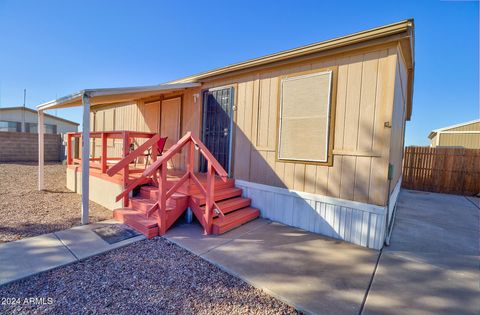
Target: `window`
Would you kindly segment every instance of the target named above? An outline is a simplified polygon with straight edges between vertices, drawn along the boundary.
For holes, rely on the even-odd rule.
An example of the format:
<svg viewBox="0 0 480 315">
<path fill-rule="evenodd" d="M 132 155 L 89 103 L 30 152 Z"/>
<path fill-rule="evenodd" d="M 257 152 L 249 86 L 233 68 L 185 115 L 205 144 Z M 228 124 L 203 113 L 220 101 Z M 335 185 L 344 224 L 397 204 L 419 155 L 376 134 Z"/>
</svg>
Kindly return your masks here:
<svg viewBox="0 0 480 315">
<path fill-rule="evenodd" d="M 45 124 L 45 133 L 50 134 L 56 134 L 57 132 L 57 126 L 55 125 L 49 124 Z"/>
<path fill-rule="evenodd" d="M 25 132 L 30 133 L 37 133 L 37 123 L 25 123 Z"/>
<path fill-rule="evenodd" d="M 25 132 L 30 133 L 36 133 L 38 132 L 37 123 L 25 123 Z M 47 134 L 56 134 L 57 132 L 57 126 L 52 124 L 45 124 L 45 128 L 44 132 Z"/>
<path fill-rule="evenodd" d="M 334 69 L 301 75 L 289 76 L 281 80 L 280 93 L 279 125 L 278 156 L 278 160 L 297 161 L 331 164 L 331 155 L 333 140 L 333 129 L 331 133 L 330 131 L 333 124 L 331 117 L 334 92 Z"/>
<path fill-rule="evenodd" d="M 21 124 L 20 122 L 6 121 L 0 121 L 0 132 L 21 132 Z"/>
</svg>

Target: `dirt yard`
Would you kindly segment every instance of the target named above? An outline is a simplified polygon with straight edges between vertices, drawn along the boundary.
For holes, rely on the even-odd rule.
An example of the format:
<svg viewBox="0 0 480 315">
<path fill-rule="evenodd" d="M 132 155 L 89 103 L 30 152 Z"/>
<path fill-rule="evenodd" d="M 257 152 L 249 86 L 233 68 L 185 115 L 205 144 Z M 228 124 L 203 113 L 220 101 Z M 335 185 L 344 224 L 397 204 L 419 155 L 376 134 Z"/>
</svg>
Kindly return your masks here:
<svg viewBox="0 0 480 315">
<path fill-rule="evenodd" d="M 66 173 L 65 166 L 60 164 L 50 164 L 45 166 L 45 185 L 46 191 L 37 191 L 37 164 L 0 164 L 0 243 L 14 241 L 22 238 L 40 235 L 69 228 L 80 224 L 80 214 L 81 196 L 68 190 L 65 186 L 66 180 Z M 101 221 L 112 217 L 111 211 L 97 204 L 90 202 L 90 218 L 91 222 Z"/>
<path fill-rule="evenodd" d="M 223 314 L 295 314 L 296 310 L 237 278 L 222 271 L 214 265 L 162 238 L 158 237 L 151 240 L 145 240 L 86 260 L 11 283 L 0 287 L 0 296 L 11 302 L 6 305 L 0 305 L 0 313 L 5 314 Z M 38 299 L 42 303 L 29 303 L 29 298 Z"/>
</svg>

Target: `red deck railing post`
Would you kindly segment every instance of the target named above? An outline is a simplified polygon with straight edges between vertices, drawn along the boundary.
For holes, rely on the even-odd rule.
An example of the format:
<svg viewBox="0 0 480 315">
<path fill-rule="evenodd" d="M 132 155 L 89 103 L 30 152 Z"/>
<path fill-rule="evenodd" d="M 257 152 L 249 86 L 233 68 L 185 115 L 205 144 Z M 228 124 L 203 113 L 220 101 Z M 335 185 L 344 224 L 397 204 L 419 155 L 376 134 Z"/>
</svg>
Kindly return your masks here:
<svg viewBox="0 0 480 315">
<path fill-rule="evenodd" d="M 151 150 L 151 154 L 150 156 L 152 164 L 157 160 L 157 154 L 159 154 L 158 149 L 159 149 L 158 146 L 158 142 L 155 142 L 152 146 Z"/>
<path fill-rule="evenodd" d="M 78 138 L 79 140 L 79 150 L 78 159 L 80 162 L 81 165 L 82 156 L 81 153 L 83 149 L 82 150 L 83 144 L 83 138 L 81 134 L 80 135 Z"/>
<path fill-rule="evenodd" d="M 123 131 L 123 158 L 127 157 L 129 153 L 130 145 L 129 133 L 125 131 L 124 133 Z M 123 177 L 123 187 L 126 188 L 128 184 L 129 174 L 129 164 L 128 162 L 124 168 Z M 123 207 L 128 207 L 129 202 L 129 198 L 126 194 L 123 201 Z"/>
<path fill-rule="evenodd" d="M 72 135 L 73 134 L 69 133 L 67 135 L 67 165 L 71 165 L 72 163 Z"/>
<path fill-rule="evenodd" d="M 131 181 L 128 177 L 128 164 L 148 148 L 156 149 L 158 139 L 161 135 L 156 135 L 136 149 L 132 152 L 129 151 L 130 138 L 127 131 L 123 132 L 124 154 L 124 158 L 119 162 L 108 169 L 107 173 L 110 177 L 123 170 L 125 189 L 116 198 L 117 202 L 123 198 L 128 206 L 128 195 L 134 188 L 154 180 L 158 185 L 157 201 L 154 206 L 149 209 L 147 216 L 157 210 L 157 217 L 158 231 L 159 235 L 164 235 L 167 229 L 172 223 L 167 214 L 167 199 L 171 197 L 188 180 L 189 185 L 194 183 L 205 198 L 205 209 L 199 218 L 204 228 L 204 233 L 208 235 L 212 233 L 214 212 L 224 218 L 224 213 L 217 206 L 215 200 L 215 190 L 216 172 L 225 183 L 227 180 L 227 173 L 203 143 L 195 136 L 191 132 L 187 132 L 178 142 L 169 149 L 160 157 L 143 171 L 140 177 Z M 185 164 L 186 172 L 181 179 L 172 186 L 168 187 L 167 175 L 168 161 L 181 152 L 184 152 Z M 207 160 L 207 173 L 206 188 L 196 176 L 194 172 L 195 150 L 198 150 L 201 155 Z M 135 137 L 134 133 L 130 134 Z"/>
<path fill-rule="evenodd" d="M 205 223 L 204 232 L 206 235 L 211 234 L 212 226 L 213 207 L 214 199 L 214 170 L 212 164 L 210 160 L 208 160 L 207 167 L 207 184 L 205 204 Z"/>
<path fill-rule="evenodd" d="M 106 173 L 107 169 L 107 134 L 104 132 L 102 132 L 101 135 L 101 146 L 102 151 L 101 158 L 101 169 L 102 173 Z"/>
<path fill-rule="evenodd" d="M 189 174 L 188 184 L 190 187 L 191 181 L 190 177 L 194 174 L 194 143 L 191 141 L 190 141 L 187 148 L 186 157 L 186 167 L 187 171 Z"/>
<path fill-rule="evenodd" d="M 164 235 L 166 232 L 166 224 L 167 226 L 166 218 L 167 220 L 166 211 L 166 198 L 167 188 L 166 184 L 167 184 L 166 180 L 167 170 L 167 163 L 162 163 L 159 169 L 160 174 L 159 175 L 158 200 L 158 219 L 159 235 Z"/>
</svg>

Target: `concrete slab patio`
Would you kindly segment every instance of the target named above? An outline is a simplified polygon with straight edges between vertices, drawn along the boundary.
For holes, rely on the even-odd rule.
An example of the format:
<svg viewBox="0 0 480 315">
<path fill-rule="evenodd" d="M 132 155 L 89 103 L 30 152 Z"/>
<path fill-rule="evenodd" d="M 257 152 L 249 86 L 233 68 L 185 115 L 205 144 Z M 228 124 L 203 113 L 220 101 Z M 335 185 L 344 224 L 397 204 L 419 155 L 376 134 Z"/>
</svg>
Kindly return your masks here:
<svg viewBox="0 0 480 315">
<path fill-rule="evenodd" d="M 0 285 L 17 280 L 78 261 L 94 255 L 127 245 L 146 238 L 142 235 L 121 241 L 113 244 L 109 244 L 91 230 L 93 229 L 119 223 L 113 220 L 108 220 L 99 223 L 75 227 L 67 230 L 62 231 L 2 244 L 0 244 Z"/>
<path fill-rule="evenodd" d="M 168 231 L 166 238 L 211 262 L 228 272 L 237 276 L 256 287 L 260 288 L 300 310 L 312 313 L 339 314 L 358 314 L 373 272 L 379 252 L 328 238 L 319 235 L 266 220 L 256 220 L 221 236 L 203 236 L 199 225 L 180 225 Z"/>
<path fill-rule="evenodd" d="M 395 225 L 391 240 L 391 246 L 384 248 L 364 309 L 364 314 L 479 314 L 480 310 L 480 276 L 479 269 L 480 263 L 479 242 L 480 238 L 479 219 L 479 209 L 469 200 L 462 196 L 403 190 L 400 196 Z"/>
</svg>

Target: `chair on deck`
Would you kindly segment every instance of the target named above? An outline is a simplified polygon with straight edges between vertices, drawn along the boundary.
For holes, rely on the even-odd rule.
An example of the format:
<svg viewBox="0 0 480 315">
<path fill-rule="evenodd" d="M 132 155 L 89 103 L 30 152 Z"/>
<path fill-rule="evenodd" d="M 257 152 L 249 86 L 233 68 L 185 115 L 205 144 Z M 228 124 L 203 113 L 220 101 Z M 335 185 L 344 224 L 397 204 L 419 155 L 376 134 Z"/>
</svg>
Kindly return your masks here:
<svg viewBox="0 0 480 315">
<path fill-rule="evenodd" d="M 148 149 L 146 154 L 144 154 L 145 160 L 146 158 L 145 164 L 145 168 L 147 167 L 151 158 L 153 154 L 156 154 L 156 156 L 161 156 L 164 149 L 166 143 L 167 137 L 163 138 L 160 138 L 157 143 L 157 152 L 152 152 L 152 148 L 150 148 Z M 136 165 L 136 160 L 135 162 L 135 167 Z"/>
</svg>

